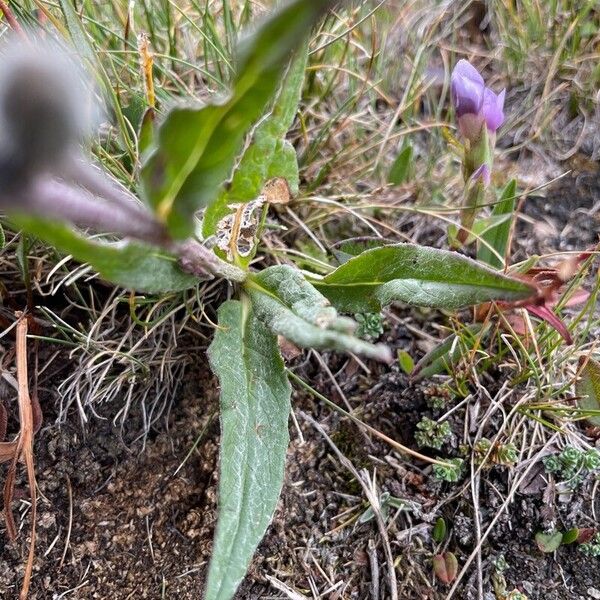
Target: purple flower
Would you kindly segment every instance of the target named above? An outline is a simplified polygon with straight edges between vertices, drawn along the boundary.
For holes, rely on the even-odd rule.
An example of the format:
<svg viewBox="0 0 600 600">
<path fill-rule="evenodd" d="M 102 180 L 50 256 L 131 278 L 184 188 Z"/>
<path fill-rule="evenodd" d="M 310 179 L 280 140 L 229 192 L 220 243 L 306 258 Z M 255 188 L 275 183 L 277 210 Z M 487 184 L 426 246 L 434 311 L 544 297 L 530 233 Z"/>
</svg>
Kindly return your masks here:
<svg viewBox="0 0 600 600">
<path fill-rule="evenodd" d="M 479 137 L 484 121 L 490 133 L 495 133 L 504 121 L 504 115 L 503 110 L 505 93 L 503 89 L 499 94 L 495 94 L 491 89 L 486 87 L 481 75 L 467 60 L 461 59 L 456 65 L 451 76 L 451 92 L 460 130 L 463 136 L 472 141 L 476 141 Z"/>
<path fill-rule="evenodd" d="M 479 73 L 467 60 L 461 59 L 456 65 L 451 76 L 451 86 L 452 98 L 458 119 L 466 114 L 478 114 L 482 107 L 484 98 L 484 91 L 485 87 L 483 78 Z"/>
<path fill-rule="evenodd" d="M 505 96 L 505 92 L 504 88 L 497 96 L 490 88 L 485 88 L 483 101 L 482 112 L 488 128 L 491 132 L 495 132 L 501 125 L 504 121 L 504 116 L 503 109 Z"/>
</svg>

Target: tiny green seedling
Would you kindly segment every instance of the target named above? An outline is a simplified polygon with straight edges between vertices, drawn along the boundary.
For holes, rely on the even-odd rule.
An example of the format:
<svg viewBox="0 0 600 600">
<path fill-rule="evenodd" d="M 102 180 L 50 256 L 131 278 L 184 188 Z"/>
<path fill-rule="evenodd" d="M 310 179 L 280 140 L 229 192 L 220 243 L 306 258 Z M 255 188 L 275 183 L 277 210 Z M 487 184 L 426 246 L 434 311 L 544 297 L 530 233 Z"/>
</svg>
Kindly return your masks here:
<svg viewBox="0 0 600 600">
<path fill-rule="evenodd" d="M 461 478 L 464 463 L 464 459 L 457 457 L 453 458 L 445 459 L 447 465 L 434 464 L 432 468 L 435 479 L 452 483 L 456 483 Z"/>
<path fill-rule="evenodd" d="M 433 448 L 439 451 L 445 443 L 452 437 L 452 432 L 449 424 L 446 420 L 440 423 L 426 417 L 423 417 L 420 422 L 416 424 L 417 430 L 415 433 L 415 439 L 418 445 Z"/>
</svg>

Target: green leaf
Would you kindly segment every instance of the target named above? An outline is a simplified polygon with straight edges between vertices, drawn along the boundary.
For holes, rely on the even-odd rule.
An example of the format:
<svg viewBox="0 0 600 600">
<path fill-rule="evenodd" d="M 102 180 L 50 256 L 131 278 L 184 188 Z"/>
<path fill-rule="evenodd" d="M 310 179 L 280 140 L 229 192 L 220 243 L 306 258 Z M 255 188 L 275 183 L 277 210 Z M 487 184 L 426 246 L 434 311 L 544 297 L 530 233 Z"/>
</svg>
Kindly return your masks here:
<svg viewBox="0 0 600 600">
<path fill-rule="evenodd" d="M 579 536 L 580 532 L 579 528 L 572 528 L 563 533 L 561 541 L 561 545 L 568 545 L 576 542 Z"/>
<path fill-rule="evenodd" d="M 258 319 L 262 321 L 272 330 L 300 347 L 333 349 L 343 351 L 348 351 L 386 362 L 391 360 L 390 350 L 385 346 L 380 344 L 375 345 L 354 337 L 352 333 L 356 327 L 356 323 L 349 318 L 339 317 L 334 307 L 309 283 L 298 270 L 286 265 L 281 265 L 268 268 L 248 279 L 246 288 L 251 298 Z"/>
<path fill-rule="evenodd" d="M 397 356 L 399 365 L 403 372 L 409 375 L 412 373 L 415 367 L 415 363 L 409 353 L 405 350 L 399 349 L 397 352 Z"/>
<path fill-rule="evenodd" d="M 557 550 L 562 543 L 563 535 L 560 531 L 552 531 L 548 533 L 538 532 L 535 536 L 535 540 L 538 547 L 542 552 L 547 553 L 551 553 Z"/>
<path fill-rule="evenodd" d="M 446 537 L 447 529 L 445 520 L 440 516 L 436 521 L 433 529 L 432 536 L 434 540 L 438 543 L 443 542 Z"/>
<path fill-rule="evenodd" d="M 183 290 L 194 287 L 198 282 L 198 278 L 183 272 L 178 265 L 176 257 L 145 244 L 134 242 L 125 243 L 121 242 L 113 243 L 92 240 L 76 232 L 65 224 L 27 215 L 18 215 L 10 218 L 16 225 L 21 228 L 54 246 L 58 249 L 71 255 L 80 262 L 88 263 L 104 278 L 118 285 L 150 293 L 160 293 Z"/>
<path fill-rule="evenodd" d="M 595 426 L 600 427 L 600 396 L 600 363 L 592 358 L 580 357 L 580 366 L 583 366 L 580 377 L 576 384 L 576 393 L 579 398 L 578 405 L 581 410 L 590 411 L 596 411 L 596 416 L 591 416 L 587 417 L 588 421 Z"/>
<path fill-rule="evenodd" d="M 297 196 L 299 189 L 299 170 L 296 150 L 292 144 L 286 139 L 282 139 L 277 141 L 274 153 L 274 159 L 270 162 L 266 180 L 281 178 L 286 179 L 290 190 L 291 197 Z"/>
<path fill-rule="evenodd" d="M 485 233 L 501 225 L 511 221 L 512 215 L 510 214 L 506 214 L 502 215 L 493 215 L 486 217 L 477 219 L 468 232 L 464 243 L 468 245 L 477 240 L 484 237 Z M 454 248 L 453 244 L 458 243 L 458 236 L 459 230 L 455 224 L 450 224 L 448 227 L 448 236 L 449 244 Z"/>
<path fill-rule="evenodd" d="M 395 301 L 416 305 L 452 310 L 493 300 L 513 301 L 525 299 L 535 294 L 535 288 L 521 281 L 504 275 L 457 253 L 411 244 L 397 244 L 369 250 L 350 260 L 322 279 L 312 281 L 313 285 L 330 300 L 337 309 L 343 312 L 374 312 Z"/>
<path fill-rule="evenodd" d="M 272 518 L 282 486 L 286 453 L 289 440 L 288 427 L 291 390 L 279 352 L 276 337 L 255 317 L 247 304 L 231 300 L 221 305 L 218 312 L 218 328 L 208 352 L 211 367 L 219 379 L 221 390 L 221 441 L 218 509 L 219 515 L 204 600 L 229 600 L 234 594 L 245 574 L 253 554 Z"/>
<path fill-rule="evenodd" d="M 300 99 L 308 55 L 307 42 L 291 64 L 269 113 L 257 126 L 253 132 L 251 142 L 245 150 L 235 170 L 229 185 L 222 188 L 216 201 L 206 209 L 203 219 L 203 234 L 205 238 L 216 234 L 218 221 L 231 212 L 229 204 L 250 202 L 259 196 L 263 187 L 268 180 L 277 177 L 285 178 L 293 194 L 298 192 L 298 167 L 295 149 L 284 138 L 294 119 Z"/>
<path fill-rule="evenodd" d="M 396 158 L 390 170 L 388 178 L 389 183 L 396 185 L 400 185 L 406 181 L 409 177 L 413 153 L 412 146 L 408 143 L 400 152 Z"/>
<path fill-rule="evenodd" d="M 193 215 L 198 209 L 206 207 L 215 201 L 219 188 L 230 172 L 245 135 L 252 124 L 263 114 L 281 79 L 281 75 L 293 49 L 308 35 L 312 26 L 330 4 L 330 0 L 289 0 L 262 23 L 252 36 L 247 37 L 238 49 L 238 67 L 231 95 L 227 98 L 201 108 L 187 107 L 175 108 L 167 116 L 158 132 L 158 146 L 142 169 L 142 178 L 146 199 L 176 238 L 186 237 L 193 232 Z"/>
<path fill-rule="evenodd" d="M 502 257 L 506 257 L 512 222 L 512 218 L 508 218 L 491 227 L 481 235 L 482 239 L 486 242 Z M 492 213 L 492 217 L 501 217 L 505 215 L 513 215 L 515 210 L 516 202 L 516 197 L 517 182 L 513 178 L 505 187 L 502 193 L 499 201 L 494 207 Z M 504 267 L 504 262 L 486 246 L 481 243 L 477 255 L 478 259 L 493 267 L 500 269 Z"/>
<path fill-rule="evenodd" d="M 332 247 L 332 252 L 339 264 L 343 264 L 353 257 L 361 254 L 367 250 L 384 246 L 389 245 L 389 242 L 384 239 L 386 238 L 366 237 L 351 238 L 337 242 Z"/>
</svg>

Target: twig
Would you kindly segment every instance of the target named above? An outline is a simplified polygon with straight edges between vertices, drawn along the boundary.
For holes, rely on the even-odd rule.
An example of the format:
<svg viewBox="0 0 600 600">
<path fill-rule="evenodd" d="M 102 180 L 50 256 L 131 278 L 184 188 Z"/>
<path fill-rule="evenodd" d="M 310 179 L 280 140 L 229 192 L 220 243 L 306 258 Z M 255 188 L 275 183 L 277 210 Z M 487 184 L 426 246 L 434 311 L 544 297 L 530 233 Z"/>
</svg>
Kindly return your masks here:
<svg viewBox="0 0 600 600">
<path fill-rule="evenodd" d="M 371 573 L 371 595 L 373 600 L 379 600 L 380 596 L 379 589 L 379 566 L 375 543 L 371 537 L 368 542 L 367 551 L 369 557 Z"/>
<path fill-rule="evenodd" d="M 73 508 L 72 487 L 69 476 L 67 474 L 67 488 L 69 503 L 69 519 L 64 549 L 63 550 L 59 564 L 59 571 L 62 567 L 69 547 L 71 534 L 72 530 L 73 516 Z"/>
</svg>

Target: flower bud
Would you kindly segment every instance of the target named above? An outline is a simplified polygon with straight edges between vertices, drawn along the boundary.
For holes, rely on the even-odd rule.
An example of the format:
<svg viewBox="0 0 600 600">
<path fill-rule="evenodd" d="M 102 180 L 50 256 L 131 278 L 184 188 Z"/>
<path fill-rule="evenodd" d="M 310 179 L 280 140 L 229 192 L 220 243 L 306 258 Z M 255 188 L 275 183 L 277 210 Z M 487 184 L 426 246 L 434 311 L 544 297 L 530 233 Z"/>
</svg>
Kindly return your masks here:
<svg viewBox="0 0 600 600">
<path fill-rule="evenodd" d="M 484 98 L 484 81 L 479 72 L 467 61 L 461 58 L 456 65 L 451 76 L 451 89 L 452 97 L 457 117 L 460 118 L 468 114 L 478 114 L 481 110 Z"/>
<path fill-rule="evenodd" d="M 497 94 L 485 86 L 482 76 L 468 61 L 461 59 L 456 65 L 451 76 L 451 87 L 452 99 L 455 109 L 459 128 L 463 137 L 473 143 L 477 142 L 481 136 L 482 126 L 486 125 L 489 133 L 495 133 L 504 121 L 503 109 L 505 96 L 505 89 Z"/>
</svg>

